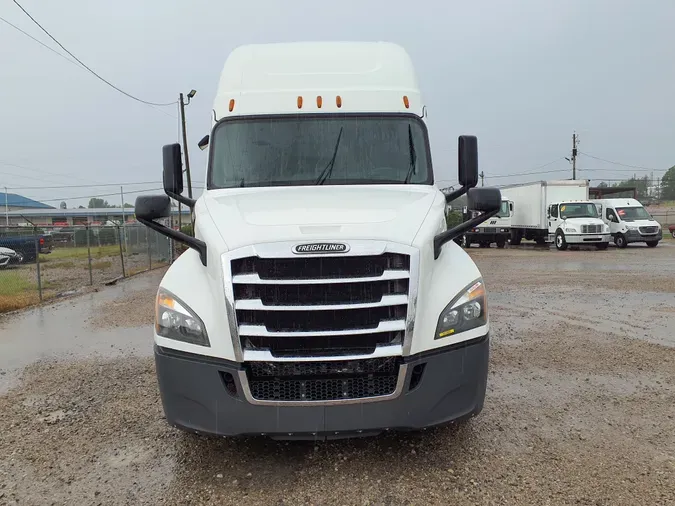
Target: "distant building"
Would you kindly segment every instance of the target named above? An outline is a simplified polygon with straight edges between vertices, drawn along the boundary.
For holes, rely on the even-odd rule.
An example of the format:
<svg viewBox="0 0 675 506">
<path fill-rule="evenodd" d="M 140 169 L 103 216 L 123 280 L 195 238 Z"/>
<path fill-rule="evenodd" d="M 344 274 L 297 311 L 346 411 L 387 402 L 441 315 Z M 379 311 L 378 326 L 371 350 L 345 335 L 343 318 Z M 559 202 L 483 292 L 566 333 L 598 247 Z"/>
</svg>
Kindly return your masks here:
<svg viewBox="0 0 675 506">
<path fill-rule="evenodd" d="M 102 208 L 59 209 L 48 206 L 44 208 L 24 208 L 11 210 L 6 213 L 6 220 L 0 218 L 0 226 L 4 225 L 7 220 L 10 226 L 24 226 L 32 224 L 38 226 L 44 226 L 65 227 L 81 225 L 106 225 L 122 223 L 123 215 L 125 223 L 136 223 L 134 207 L 120 208 L 122 207 Z M 190 209 L 183 206 L 181 214 L 183 223 L 189 223 Z M 172 208 L 172 213 L 176 220 L 178 216 L 178 208 Z M 0 216 L 5 213 L 0 212 Z"/>
<path fill-rule="evenodd" d="M 55 209 L 54 207 L 20 195 L 12 193 L 2 193 L 0 196 L 0 204 L 2 207 L 2 213 L 6 210 L 9 211 L 29 209 Z"/>
</svg>

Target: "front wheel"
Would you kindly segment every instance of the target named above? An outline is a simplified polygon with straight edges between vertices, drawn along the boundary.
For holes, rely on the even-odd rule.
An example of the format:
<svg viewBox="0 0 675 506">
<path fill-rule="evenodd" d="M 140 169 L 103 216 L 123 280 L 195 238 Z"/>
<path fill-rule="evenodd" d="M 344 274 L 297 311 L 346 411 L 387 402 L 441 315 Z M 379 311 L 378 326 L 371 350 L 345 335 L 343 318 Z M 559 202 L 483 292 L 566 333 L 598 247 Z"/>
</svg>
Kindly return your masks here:
<svg viewBox="0 0 675 506">
<path fill-rule="evenodd" d="M 622 249 L 627 247 L 627 242 L 625 236 L 622 234 L 617 234 L 614 240 L 615 244 L 617 247 Z"/>
<path fill-rule="evenodd" d="M 506 241 L 503 239 L 500 240 L 496 242 L 497 248 L 499 248 L 501 249 L 505 247 Z"/>
<path fill-rule="evenodd" d="M 568 246 L 563 232 L 559 230 L 556 234 L 555 240 L 556 248 L 560 251 L 566 251 Z"/>
<path fill-rule="evenodd" d="M 608 243 L 606 242 L 604 243 L 602 243 L 596 244 L 596 248 L 599 250 L 607 250 L 608 248 Z"/>
<path fill-rule="evenodd" d="M 658 245 L 658 241 L 649 241 L 645 243 L 647 244 L 647 246 L 651 248 L 656 247 Z"/>
<path fill-rule="evenodd" d="M 675 240 L 675 230 L 673 230 L 671 236 L 672 234 L 672 236 Z"/>
<path fill-rule="evenodd" d="M 465 236 L 463 236 L 462 242 L 462 246 L 465 248 L 470 248 L 471 246 L 471 240 L 469 239 Z"/>
</svg>

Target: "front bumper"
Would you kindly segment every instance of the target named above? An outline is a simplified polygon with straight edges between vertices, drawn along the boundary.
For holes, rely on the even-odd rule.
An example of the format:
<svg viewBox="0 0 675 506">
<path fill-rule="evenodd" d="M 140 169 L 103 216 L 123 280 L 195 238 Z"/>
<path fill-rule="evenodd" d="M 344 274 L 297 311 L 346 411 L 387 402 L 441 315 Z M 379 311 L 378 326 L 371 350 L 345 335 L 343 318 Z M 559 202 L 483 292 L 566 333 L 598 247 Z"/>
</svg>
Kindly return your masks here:
<svg viewBox="0 0 675 506">
<path fill-rule="evenodd" d="M 637 230 L 627 230 L 624 234 L 627 243 L 646 242 L 658 241 L 662 240 L 662 232 L 660 229 L 658 233 L 652 234 L 642 234 Z"/>
<path fill-rule="evenodd" d="M 255 404 L 247 401 L 239 375 L 243 364 L 173 351 L 155 346 L 155 360 L 161 398 L 167 422 L 186 431 L 223 436 L 250 435 L 266 435 L 279 439 L 324 439 L 378 434 L 386 430 L 418 430 L 451 422 L 477 414 L 482 410 L 486 389 L 489 351 L 489 334 L 482 338 L 440 351 L 404 358 L 404 363 L 408 365 L 401 393 L 392 399 L 369 402 L 353 400 L 331 405 L 286 405 L 282 402 L 272 405 Z M 421 377 L 413 378 L 416 366 L 424 364 Z M 223 377 L 234 378 L 236 394 L 231 384 L 227 388 Z"/>
<path fill-rule="evenodd" d="M 568 244 L 585 244 L 608 243 L 610 240 L 610 233 L 606 234 L 565 234 L 565 239 Z"/>
</svg>

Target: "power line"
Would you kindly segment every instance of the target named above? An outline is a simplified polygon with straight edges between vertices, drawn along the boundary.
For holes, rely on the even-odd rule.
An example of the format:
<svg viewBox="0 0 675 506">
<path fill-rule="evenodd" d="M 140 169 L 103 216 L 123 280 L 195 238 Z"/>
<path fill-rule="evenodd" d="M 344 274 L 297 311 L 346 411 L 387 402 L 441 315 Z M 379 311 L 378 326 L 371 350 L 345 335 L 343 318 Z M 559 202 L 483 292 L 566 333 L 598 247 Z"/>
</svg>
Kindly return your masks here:
<svg viewBox="0 0 675 506">
<path fill-rule="evenodd" d="M 512 177 L 532 175 L 544 174 L 560 172 L 565 172 L 569 169 L 557 169 L 553 170 L 535 172 L 518 173 L 499 175 L 493 175 L 487 176 L 485 177 L 491 179 L 494 178 L 501 178 Z"/>
<path fill-rule="evenodd" d="M 66 48 L 53 36 L 34 18 L 22 7 L 17 0 L 12 0 L 31 20 L 34 23 L 48 36 L 83 67 L 100 80 L 117 91 L 134 100 L 147 105 L 154 106 L 173 106 L 176 102 L 174 101 L 166 103 L 160 103 L 150 102 L 139 98 L 121 89 L 102 77 L 84 63 Z"/>
<path fill-rule="evenodd" d="M 655 169 L 645 167 L 626 164 L 609 160 L 602 158 L 583 152 L 579 151 L 579 154 L 601 161 L 612 164 L 630 168 L 634 169 L 638 169 L 650 171 Z"/>
<path fill-rule="evenodd" d="M 64 197 L 42 200 L 39 202 L 53 202 L 69 200 L 86 199 L 97 198 L 111 196 L 120 196 L 119 190 L 118 192 L 102 194 L 70 197 Z M 159 191 L 163 191 L 163 188 L 150 188 L 152 189 L 134 190 L 136 191 L 125 192 L 125 194 L 135 194 L 139 193 Z"/>
<path fill-rule="evenodd" d="M 76 61 L 72 60 L 50 47 L 17 26 L 0 16 L 0 21 L 2 21 L 11 27 L 20 32 L 31 39 L 44 47 L 58 56 L 71 63 L 79 68 L 81 68 Z"/>
<path fill-rule="evenodd" d="M 69 185 L 47 186 L 39 186 L 7 187 L 8 189 L 15 190 L 35 190 L 58 189 L 83 188 L 113 187 L 140 185 L 161 184 L 163 181 L 149 181 L 145 182 L 132 182 L 112 183 L 108 183 L 89 185 Z M 195 181 L 198 184 L 203 184 L 203 182 Z"/>
<path fill-rule="evenodd" d="M 97 183 L 98 181 L 88 179 L 79 177 L 71 174 L 65 174 L 67 173 L 60 174 L 32 167 L 29 167 L 13 163 L 6 162 L 0 161 L 0 165 L 14 167 L 30 171 L 42 173 L 61 178 L 65 177 L 69 177 L 73 179 L 78 179 L 82 181 L 85 181 Z M 27 177 L 28 179 L 34 179 L 36 178 Z M 16 176 L 19 177 L 25 177 L 27 176 Z"/>
</svg>

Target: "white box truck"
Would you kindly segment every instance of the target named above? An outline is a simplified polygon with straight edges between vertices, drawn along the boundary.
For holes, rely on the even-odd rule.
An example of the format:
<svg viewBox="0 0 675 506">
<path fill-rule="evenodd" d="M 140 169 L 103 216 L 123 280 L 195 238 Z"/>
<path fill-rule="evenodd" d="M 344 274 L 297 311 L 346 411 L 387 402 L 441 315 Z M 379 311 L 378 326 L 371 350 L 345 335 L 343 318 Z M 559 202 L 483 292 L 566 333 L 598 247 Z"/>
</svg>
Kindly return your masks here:
<svg viewBox="0 0 675 506">
<path fill-rule="evenodd" d="M 220 435 L 267 435 L 274 438 L 321 439 L 374 434 L 393 429 L 415 430 L 469 418 L 482 410 L 486 389 L 490 326 L 485 283 L 476 265 L 454 239 L 499 211 L 502 196 L 496 188 L 475 188 L 478 176 L 477 139 L 461 135 L 458 147 L 458 177 L 461 188 L 446 196 L 435 186 L 424 105 L 407 51 L 391 43 L 330 42 L 247 45 L 235 49 L 225 61 L 213 107 L 211 133 L 199 143 L 209 151 L 204 191 L 196 201 L 183 195 L 181 148 L 178 144 L 163 146 L 165 195 L 137 197 L 135 213 L 141 223 L 190 247 L 168 269 L 157 290 L 154 353 L 161 400 L 168 423 L 187 431 Z M 170 197 L 192 208 L 194 215 L 194 238 L 158 223 L 170 213 Z M 470 207 L 482 214 L 448 230 L 445 217 L 446 203 L 466 193 Z"/>
<path fill-rule="evenodd" d="M 656 247 L 662 238 L 662 227 L 649 213 L 638 200 L 631 198 L 615 198 L 611 199 L 599 199 L 593 200 L 603 221 L 609 226 L 610 232 L 616 246 L 623 249 L 630 243 L 644 242 L 650 247 Z"/>
<path fill-rule="evenodd" d="M 502 189 L 514 203 L 514 211 L 511 221 L 511 245 L 519 245 L 523 239 L 532 240 L 541 245 L 553 242 L 558 250 L 565 250 L 570 245 L 594 245 L 598 249 L 607 249 L 610 239 L 609 228 L 600 218 L 595 205 L 589 198 L 589 182 L 585 180 L 554 180 L 504 186 Z"/>
<path fill-rule="evenodd" d="M 499 212 L 489 219 L 477 226 L 469 230 L 463 235 L 461 243 L 464 247 L 469 248 L 473 244 L 477 244 L 482 248 L 488 248 L 492 243 L 496 244 L 497 248 L 504 248 L 510 238 L 511 222 L 511 218 L 513 211 L 513 202 L 502 196 L 502 200 Z M 470 210 L 465 206 L 463 209 L 463 220 L 467 221 L 476 217 L 478 213 Z"/>
</svg>

